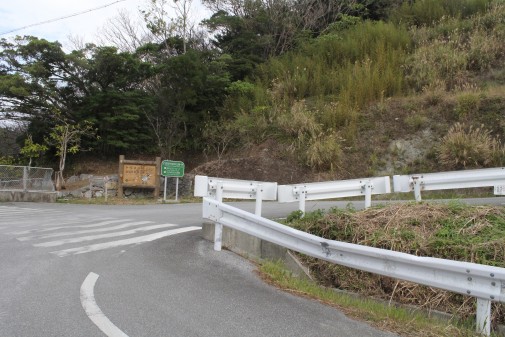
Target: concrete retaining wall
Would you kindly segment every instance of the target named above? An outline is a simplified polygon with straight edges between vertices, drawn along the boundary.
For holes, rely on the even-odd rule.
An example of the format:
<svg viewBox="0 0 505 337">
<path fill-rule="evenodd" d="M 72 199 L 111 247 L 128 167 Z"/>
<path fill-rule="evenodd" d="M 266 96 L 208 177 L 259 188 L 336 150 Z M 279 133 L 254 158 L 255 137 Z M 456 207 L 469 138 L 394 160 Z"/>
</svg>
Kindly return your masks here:
<svg viewBox="0 0 505 337">
<path fill-rule="evenodd" d="M 24 191 L 18 190 L 20 191 L 0 191 L 0 202 L 41 202 L 52 203 L 56 201 L 57 196 L 57 192 L 28 191 Z"/>
<path fill-rule="evenodd" d="M 283 247 L 236 230 L 227 227 L 223 227 L 222 246 L 240 255 L 257 259 L 281 260 L 290 271 L 296 276 L 310 278 L 309 272 L 296 258 L 289 250 Z M 214 242 L 214 223 L 205 222 L 202 226 L 202 234 L 203 238 L 210 241 Z"/>
</svg>

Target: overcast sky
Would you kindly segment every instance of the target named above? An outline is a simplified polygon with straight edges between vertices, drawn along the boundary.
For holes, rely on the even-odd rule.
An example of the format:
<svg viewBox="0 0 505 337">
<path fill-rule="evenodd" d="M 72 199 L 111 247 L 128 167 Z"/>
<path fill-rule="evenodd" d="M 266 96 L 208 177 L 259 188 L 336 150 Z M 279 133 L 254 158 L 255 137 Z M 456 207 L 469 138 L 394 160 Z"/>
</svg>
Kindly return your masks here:
<svg viewBox="0 0 505 337">
<path fill-rule="evenodd" d="M 99 29 L 104 26 L 107 20 L 116 16 L 119 9 L 125 9 L 135 15 L 138 13 L 138 8 L 146 8 L 146 0 L 88 0 L 84 1 L 58 0 L 0 0 L 0 38 L 9 38 L 18 35 L 31 35 L 51 41 L 60 41 L 63 45 L 67 44 L 69 35 L 82 37 L 85 42 L 95 42 Z M 197 21 L 210 16 L 209 12 L 201 5 L 199 0 L 193 0 L 193 15 Z M 11 33 L 6 32 L 48 20 L 55 20 L 55 21 L 16 31 Z M 92 11 L 68 18 L 59 20 L 55 19 L 86 11 Z M 110 5 L 104 8 L 97 8 L 106 5 Z"/>
</svg>

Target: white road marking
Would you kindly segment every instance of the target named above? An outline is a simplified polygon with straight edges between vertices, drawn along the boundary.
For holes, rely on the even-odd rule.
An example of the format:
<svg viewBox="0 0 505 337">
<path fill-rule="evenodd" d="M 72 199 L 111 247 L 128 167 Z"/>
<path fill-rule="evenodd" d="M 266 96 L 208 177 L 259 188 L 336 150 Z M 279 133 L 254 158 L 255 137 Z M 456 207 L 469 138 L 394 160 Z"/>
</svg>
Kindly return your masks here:
<svg viewBox="0 0 505 337">
<path fill-rule="evenodd" d="M 108 319 L 103 313 L 98 306 L 95 300 L 94 293 L 94 287 L 99 276 L 100 275 L 90 272 L 82 284 L 80 290 L 80 298 L 82 306 L 90 320 L 106 335 L 109 337 L 129 337 L 123 332 Z"/>
<path fill-rule="evenodd" d="M 60 223 L 59 222 L 57 227 L 52 227 L 41 229 L 36 229 L 17 232 L 12 232 L 8 234 L 19 235 L 28 234 L 36 232 L 38 233 L 62 229 L 75 228 L 90 228 L 103 226 L 115 223 L 126 221 L 131 221 L 131 219 L 115 219 L 117 220 L 112 220 L 104 221 L 97 223 L 86 225 L 64 226 L 59 226 L 62 225 L 75 223 L 79 223 L 77 222 Z M 87 222 L 85 221 L 80 221 L 83 222 Z"/>
<path fill-rule="evenodd" d="M 142 243 L 156 240 L 167 236 L 201 229 L 201 227 L 194 226 L 188 227 L 170 230 L 147 235 L 138 237 L 121 240 L 102 243 L 90 245 L 87 246 L 74 248 L 50 252 L 56 255 L 62 257 L 69 255 L 73 255 L 86 253 L 96 251 L 127 245 Z"/>
<path fill-rule="evenodd" d="M 156 229 L 172 227 L 177 226 L 173 224 L 162 224 L 160 225 L 155 225 L 137 228 L 135 229 L 117 232 L 103 234 L 80 237 L 65 239 L 54 241 L 46 242 L 37 244 L 33 244 L 33 246 L 38 247 L 52 247 L 70 243 L 74 243 L 93 240 L 98 239 L 110 238 L 112 237 L 129 235 L 138 233 L 139 232 L 152 230 Z"/>
<path fill-rule="evenodd" d="M 150 221 L 138 221 L 136 222 L 131 222 L 116 226 L 104 228 L 88 230 L 84 230 L 72 232 L 63 232 L 51 234 L 36 236 L 30 236 L 17 238 L 17 240 L 22 241 L 34 240 L 35 239 L 39 240 L 57 237 L 72 235 L 85 234 L 110 231 L 134 226 L 148 224 L 154 222 Z"/>
</svg>

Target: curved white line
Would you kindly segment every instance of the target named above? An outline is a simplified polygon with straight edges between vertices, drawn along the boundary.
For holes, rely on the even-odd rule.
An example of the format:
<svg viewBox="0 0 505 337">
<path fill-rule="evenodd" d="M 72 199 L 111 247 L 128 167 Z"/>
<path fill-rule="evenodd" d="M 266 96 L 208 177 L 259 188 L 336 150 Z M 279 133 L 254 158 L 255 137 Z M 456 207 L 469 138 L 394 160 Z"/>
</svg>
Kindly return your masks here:
<svg viewBox="0 0 505 337">
<path fill-rule="evenodd" d="M 88 275 L 82 284 L 80 290 L 80 297 L 81 303 L 87 315 L 96 326 L 106 335 L 110 337 L 129 337 L 124 333 L 109 320 L 103 313 L 98 306 L 95 301 L 94 294 L 94 287 L 99 275 L 92 272 L 88 274 Z"/>
</svg>

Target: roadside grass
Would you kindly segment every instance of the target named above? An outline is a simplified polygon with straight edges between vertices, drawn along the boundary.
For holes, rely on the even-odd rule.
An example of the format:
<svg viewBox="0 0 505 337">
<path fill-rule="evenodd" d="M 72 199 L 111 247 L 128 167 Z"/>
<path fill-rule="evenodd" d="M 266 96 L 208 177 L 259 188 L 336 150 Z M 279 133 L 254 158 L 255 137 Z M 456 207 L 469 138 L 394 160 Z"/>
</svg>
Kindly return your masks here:
<svg viewBox="0 0 505 337">
<path fill-rule="evenodd" d="M 456 200 L 447 203 L 432 202 L 410 203 L 394 203 L 357 211 L 351 207 L 344 209 L 331 209 L 327 214 L 321 211 L 309 212 L 302 218 L 299 213 L 293 212 L 286 220 L 288 225 L 323 238 L 396 251 L 421 256 L 427 256 L 458 261 L 464 261 L 505 268 L 505 206 L 471 206 Z M 362 296 L 400 303 L 448 313 L 466 320 L 475 317 L 475 300 L 470 297 L 412 283 L 360 271 L 301 255 L 300 259 L 311 271 L 312 275 L 319 284 L 359 294 Z M 492 303 L 492 325 L 501 324 L 505 321 L 505 306 L 501 303 Z"/>
<path fill-rule="evenodd" d="M 473 323 L 469 321 L 459 321 L 455 319 L 445 320 L 429 316 L 425 312 L 407 309 L 368 298 L 359 298 L 327 288 L 321 286 L 311 281 L 294 277 L 285 268 L 281 262 L 264 261 L 259 264 L 259 274 L 264 281 L 281 289 L 296 295 L 316 300 L 339 309 L 352 318 L 365 321 L 378 329 L 395 332 L 402 336 L 424 337 L 428 336 L 477 336 Z"/>
</svg>

